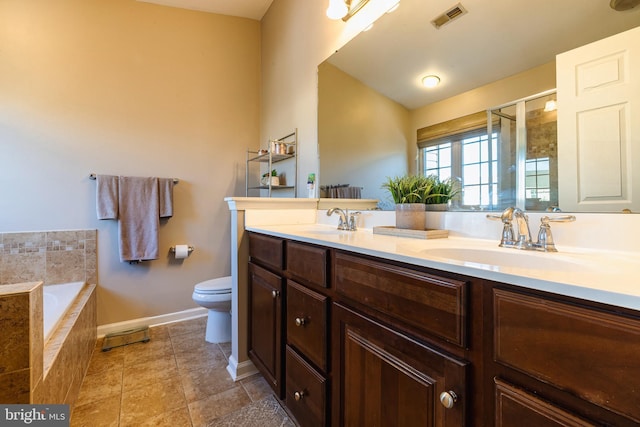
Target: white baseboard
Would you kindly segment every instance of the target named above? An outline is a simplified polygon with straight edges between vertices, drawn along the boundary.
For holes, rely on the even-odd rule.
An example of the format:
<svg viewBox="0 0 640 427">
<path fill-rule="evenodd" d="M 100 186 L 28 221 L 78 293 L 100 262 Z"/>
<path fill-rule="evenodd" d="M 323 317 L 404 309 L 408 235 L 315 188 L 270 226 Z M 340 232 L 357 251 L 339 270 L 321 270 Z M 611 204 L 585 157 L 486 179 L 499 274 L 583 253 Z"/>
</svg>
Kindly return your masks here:
<svg viewBox="0 0 640 427">
<path fill-rule="evenodd" d="M 156 316 L 134 319 L 126 321 L 97 326 L 97 337 L 101 338 L 110 333 L 119 332 L 146 326 L 150 327 L 173 323 L 196 318 L 207 316 L 208 310 L 202 306 L 197 308 Z"/>
<path fill-rule="evenodd" d="M 239 363 L 237 361 L 231 354 L 229 358 L 229 363 L 226 368 L 228 372 L 234 381 L 238 381 L 242 379 L 246 378 L 258 373 L 258 371 L 254 364 L 249 360 Z"/>
</svg>

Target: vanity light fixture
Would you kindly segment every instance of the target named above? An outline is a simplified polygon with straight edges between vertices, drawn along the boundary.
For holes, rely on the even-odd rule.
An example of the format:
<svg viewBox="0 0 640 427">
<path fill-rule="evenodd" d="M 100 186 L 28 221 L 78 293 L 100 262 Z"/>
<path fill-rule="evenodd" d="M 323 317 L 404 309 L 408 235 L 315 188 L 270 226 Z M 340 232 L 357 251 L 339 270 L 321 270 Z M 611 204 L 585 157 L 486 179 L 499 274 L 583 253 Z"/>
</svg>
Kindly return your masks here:
<svg viewBox="0 0 640 427">
<path fill-rule="evenodd" d="M 424 77 L 423 76 L 422 83 L 423 85 L 428 88 L 433 88 L 437 86 L 440 82 L 440 78 L 438 76 L 434 75 L 429 75 Z"/>
<path fill-rule="evenodd" d="M 331 19 L 336 20 L 341 19 L 346 22 L 353 16 L 369 2 L 369 0 L 329 0 L 329 5 L 326 11 L 327 17 Z"/>
<path fill-rule="evenodd" d="M 329 5 L 326 11 L 326 14 L 329 19 L 336 20 L 341 19 L 347 15 L 349 11 L 348 7 L 344 0 L 329 0 Z"/>
</svg>

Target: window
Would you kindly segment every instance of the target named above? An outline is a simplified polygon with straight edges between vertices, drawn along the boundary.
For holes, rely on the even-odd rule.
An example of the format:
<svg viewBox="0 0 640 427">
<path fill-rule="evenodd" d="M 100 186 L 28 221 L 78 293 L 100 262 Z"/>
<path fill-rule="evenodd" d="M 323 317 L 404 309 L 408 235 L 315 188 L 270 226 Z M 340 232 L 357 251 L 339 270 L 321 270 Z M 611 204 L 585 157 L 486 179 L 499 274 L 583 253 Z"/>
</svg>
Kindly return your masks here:
<svg viewBox="0 0 640 427">
<path fill-rule="evenodd" d="M 452 176 L 461 178 L 462 192 L 461 204 L 467 207 L 490 208 L 498 203 L 498 192 L 497 183 L 498 179 L 497 168 L 498 161 L 497 134 L 493 134 L 490 143 L 488 133 L 483 129 L 477 131 L 449 136 L 433 144 L 425 145 L 421 148 L 422 154 L 423 174 L 428 175 L 437 175 L 441 180 Z"/>
<path fill-rule="evenodd" d="M 550 172 L 550 160 L 547 156 L 543 158 L 539 158 L 526 160 L 525 165 L 525 194 L 527 199 L 538 199 L 542 202 L 549 202 L 551 199 Z"/>
</svg>

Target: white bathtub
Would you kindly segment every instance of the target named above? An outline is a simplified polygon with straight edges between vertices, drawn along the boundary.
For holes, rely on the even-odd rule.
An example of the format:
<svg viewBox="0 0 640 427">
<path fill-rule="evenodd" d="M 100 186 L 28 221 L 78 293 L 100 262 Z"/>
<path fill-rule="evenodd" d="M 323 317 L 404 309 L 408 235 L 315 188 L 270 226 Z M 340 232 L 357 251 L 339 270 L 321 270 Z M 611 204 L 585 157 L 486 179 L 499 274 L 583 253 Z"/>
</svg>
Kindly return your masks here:
<svg viewBox="0 0 640 427">
<path fill-rule="evenodd" d="M 43 286 L 43 301 L 44 343 L 46 343 L 55 329 L 57 325 L 63 317 L 85 284 L 85 282 L 72 282 L 72 283 L 49 285 Z"/>
</svg>

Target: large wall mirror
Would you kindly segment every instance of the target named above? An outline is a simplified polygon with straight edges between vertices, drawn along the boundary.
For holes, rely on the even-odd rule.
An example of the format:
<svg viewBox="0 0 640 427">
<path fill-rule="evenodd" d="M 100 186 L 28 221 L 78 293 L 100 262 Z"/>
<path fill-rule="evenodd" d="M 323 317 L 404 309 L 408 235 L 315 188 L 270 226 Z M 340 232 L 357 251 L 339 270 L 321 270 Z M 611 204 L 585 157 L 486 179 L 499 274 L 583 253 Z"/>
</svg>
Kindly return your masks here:
<svg viewBox="0 0 640 427">
<path fill-rule="evenodd" d="M 614 11 L 607 0 L 540 0 L 533 3 L 508 0 L 463 0 L 458 4 L 444 0 L 402 0 L 397 10 L 381 17 L 369 31 L 362 33 L 318 66 L 318 133 L 320 162 L 319 181 L 324 196 L 331 197 L 335 189 L 354 187 L 362 198 L 380 199 L 380 208 L 392 209 L 392 201 L 381 187 L 384 177 L 418 173 L 425 170 L 425 152 L 417 147 L 437 146 L 437 142 L 421 141 L 419 130 L 484 111 L 488 122 L 504 130 L 494 143 L 488 138 L 487 148 L 501 154 L 490 176 L 498 176 L 500 182 L 479 191 L 477 198 L 485 197 L 495 201 L 489 209 L 498 210 L 520 201 L 529 210 L 545 210 L 557 204 L 557 167 L 555 141 L 546 139 L 550 134 L 555 138 L 555 112 L 544 112 L 546 100 L 552 100 L 555 87 L 555 55 L 638 26 L 640 19 L 640 7 L 625 11 Z M 531 158 L 518 157 L 515 140 L 519 131 L 515 119 L 519 114 L 536 127 L 527 151 L 535 153 Z M 459 4 L 465 13 L 438 28 L 430 22 Z M 532 187 L 526 168 L 549 169 L 539 176 L 540 188 Z M 429 91 L 421 83 L 422 77 L 430 74 L 439 75 L 441 83 Z M 522 177 L 522 192 L 515 187 L 516 176 Z M 474 210 L 478 207 L 470 202 L 458 208 Z"/>
</svg>

